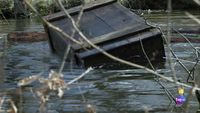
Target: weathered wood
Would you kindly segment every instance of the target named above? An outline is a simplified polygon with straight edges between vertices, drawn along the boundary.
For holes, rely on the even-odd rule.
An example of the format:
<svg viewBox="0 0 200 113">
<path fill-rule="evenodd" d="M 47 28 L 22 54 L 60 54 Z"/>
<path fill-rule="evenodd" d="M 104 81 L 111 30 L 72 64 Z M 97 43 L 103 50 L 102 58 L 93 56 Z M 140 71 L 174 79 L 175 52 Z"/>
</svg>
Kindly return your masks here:
<svg viewBox="0 0 200 113">
<path fill-rule="evenodd" d="M 113 39 L 117 39 L 123 36 L 132 34 L 132 35 L 140 31 L 141 33 L 141 31 L 152 27 L 148 26 L 144 26 L 146 27 L 141 26 L 131 26 L 129 27 L 128 27 L 118 31 L 112 32 L 108 34 L 103 35 L 92 39 L 90 41 L 94 43 L 94 44 L 105 43 L 105 42 Z M 81 46 L 76 44 L 72 45 L 74 49 L 74 50 L 78 50 L 82 48 L 86 48 L 89 47 L 89 44 L 85 43 Z M 137 29 L 135 28 L 137 27 Z"/>
<path fill-rule="evenodd" d="M 188 41 L 181 37 L 171 37 L 171 42 L 174 43 L 187 43 Z M 191 38 L 187 37 L 188 40 L 193 43 L 200 43 L 200 38 Z"/>
<path fill-rule="evenodd" d="M 44 32 L 35 32 L 37 31 L 33 32 L 29 32 L 15 31 L 16 32 L 12 32 L 7 35 L 9 41 L 26 41 L 30 42 L 41 41 L 45 41 L 49 38 L 47 38 L 47 34 Z"/>
<path fill-rule="evenodd" d="M 137 35 L 132 35 L 132 36 L 127 38 L 123 37 L 124 39 L 120 41 L 110 43 L 106 45 L 101 46 L 101 48 L 105 50 L 106 51 L 108 51 L 115 48 L 119 48 L 119 47 L 127 45 L 135 42 L 139 42 L 141 38 L 141 40 L 143 40 L 148 38 L 151 37 L 155 36 L 160 34 L 160 31 L 157 29 L 151 29 L 150 32 L 148 31 L 136 34 Z M 77 55 L 81 58 L 82 58 L 97 54 L 99 53 L 99 51 L 93 48 L 93 49 L 88 50 L 83 52 L 81 52 Z"/>
<path fill-rule="evenodd" d="M 144 29 L 151 28 L 151 26 L 147 25 L 144 20 L 143 20 L 138 16 L 134 14 L 132 14 L 132 12 L 127 13 L 126 11 L 130 11 L 128 10 L 117 8 L 121 6 L 117 3 L 113 3 L 113 4 L 102 7 L 104 8 L 99 8 L 88 11 L 84 13 L 80 22 L 80 28 L 85 35 L 96 44 L 102 41 L 111 40 L 117 38 L 126 34 L 128 35 L 128 34 L 144 30 Z M 73 30 L 73 27 L 71 23 L 68 18 L 62 18 L 64 19 L 59 19 L 51 22 L 56 26 L 62 28 L 60 29 L 65 29 L 64 31 L 69 34 L 71 34 Z M 80 37 L 77 33 L 75 36 L 76 39 L 80 38 Z M 74 15 L 73 18 L 76 19 L 78 15 Z M 80 45 L 79 47 L 76 49 L 80 49 Z M 108 40 L 108 37 L 112 37 L 110 38 Z M 102 38 L 105 37 L 107 38 Z"/>
<path fill-rule="evenodd" d="M 145 20 L 119 4 L 113 0 L 108 1 L 110 2 L 104 2 L 96 4 L 88 5 L 86 6 L 83 14 L 81 19 L 79 23 L 79 28 L 82 32 L 87 38 L 107 52 L 117 57 L 133 62 L 147 62 L 147 61 L 141 48 L 140 40 L 142 40 L 144 48 L 147 54 L 151 61 L 159 62 L 164 60 L 163 58 L 165 55 L 163 43 L 162 34 L 158 29 L 146 24 Z M 96 66 L 103 65 L 114 61 L 104 55 L 99 51 L 89 46 L 89 44 L 85 43 L 81 46 L 76 44 L 72 44 L 71 57 L 75 60 L 77 64 L 83 65 L 87 67 L 90 66 Z M 49 36 L 50 45 L 53 51 L 62 57 L 68 44 L 71 44 L 70 40 L 64 37 L 59 33 L 52 29 L 47 26 L 44 26 Z M 74 28 L 70 20 L 66 18 L 63 12 L 62 12 L 51 15 L 44 17 L 54 25 L 58 27 L 68 34 L 71 35 Z M 81 5 L 80 7 L 73 8 L 68 10 L 68 11 L 72 16 L 76 22 L 78 15 L 77 13 L 80 9 Z M 74 39 L 81 40 L 81 36 L 76 32 Z"/>
</svg>

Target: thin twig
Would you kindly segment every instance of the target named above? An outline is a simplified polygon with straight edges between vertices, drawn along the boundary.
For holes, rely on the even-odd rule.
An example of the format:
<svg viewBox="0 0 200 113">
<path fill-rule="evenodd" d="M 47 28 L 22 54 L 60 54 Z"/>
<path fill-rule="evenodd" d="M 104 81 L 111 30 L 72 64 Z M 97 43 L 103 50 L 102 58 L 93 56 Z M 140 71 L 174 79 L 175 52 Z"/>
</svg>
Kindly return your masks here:
<svg viewBox="0 0 200 113">
<path fill-rule="evenodd" d="M 174 101 L 175 103 L 175 98 L 171 92 L 165 87 L 159 79 L 159 78 L 156 80 L 158 84 L 162 87 L 165 92 L 170 100 L 170 101 Z"/>
<path fill-rule="evenodd" d="M 188 113 L 189 103 L 193 93 L 195 87 L 194 87 L 190 89 L 189 92 L 188 96 L 186 98 L 186 102 L 184 103 L 182 109 L 183 107 L 183 112 L 186 113 Z"/>
<path fill-rule="evenodd" d="M 190 71 L 190 76 L 191 74 L 193 78 L 191 79 L 194 80 L 195 80 L 194 73 L 198 63 L 199 63 L 199 61 L 198 59 L 196 63 Z M 189 77 L 188 75 L 187 81 L 189 81 Z"/>
<path fill-rule="evenodd" d="M 5 100 L 5 96 L 1 97 L 0 98 L 0 111 L 1 109 L 1 108 Z"/>
<path fill-rule="evenodd" d="M 71 85 L 73 83 L 77 81 L 83 77 L 92 70 L 94 69 L 90 67 L 86 70 L 86 71 L 79 76 L 72 80 L 67 83 L 67 85 Z"/>
<path fill-rule="evenodd" d="M 94 48 L 101 52 L 103 54 L 112 59 L 124 64 L 134 67 L 142 69 L 160 77 L 170 82 L 175 82 L 173 79 L 166 77 L 163 75 L 156 72 L 155 71 L 143 66 L 127 61 L 114 56 L 108 53 L 102 49 L 95 45 L 89 40 L 86 37 L 78 28 L 76 24 L 73 24 L 73 25 L 75 29 L 82 38 L 84 40 Z M 25 0 L 25 3 L 39 16 L 40 16 L 41 19 L 51 28 L 59 32 L 64 33 L 64 31 L 54 26 L 52 28 L 51 23 L 49 26 L 48 22 L 42 18 L 41 17 L 40 15 L 34 7 L 33 9 L 33 6 L 28 2 L 26 1 L 28 0 Z M 192 86 L 184 83 L 178 82 L 177 81 L 176 84 L 184 86 L 190 88 L 194 87 Z M 67 38 L 68 38 L 72 41 L 80 45 L 83 44 L 76 41 L 73 41 L 74 40 L 69 38 L 69 37 L 70 36 L 65 33 L 65 35 L 62 35 Z M 65 9 L 63 9 L 65 13 L 66 13 L 68 17 L 71 17 L 70 19 L 72 19 L 73 21 L 73 19 L 69 14 Z M 200 88 L 195 88 L 195 90 L 200 90 Z M 73 23 L 75 23 L 74 21 Z"/>
<path fill-rule="evenodd" d="M 26 2 L 27 6 L 30 6 L 28 7 L 32 9 L 30 10 L 33 10 L 44 23 L 50 28 L 55 30 L 61 34 L 65 37 L 69 39 L 75 43 L 80 44 L 81 46 L 82 43 L 75 39 L 70 37 L 70 36 L 61 29 L 60 28 L 55 26 L 47 21 L 43 18 L 42 17 L 38 11 L 27 1 L 29 0 L 25 0 L 25 4 Z"/>
<path fill-rule="evenodd" d="M 84 4 L 80 12 L 79 13 L 78 18 L 76 22 L 76 25 L 79 26 L 79 23 L 83 14 L 84 8 Z M 79 85 L 78 88 L 81 95 L 81 97 L 83 101 L 83 103 L 87 105 L 85 95 L 84 97 L 84 93 L 83 95 L 80 87 Z M 73 29 L 71 37 L 73 38 L 75 35 L 76 31 L 77 30 Z M 62 7 L 62 3 L 61 5 L 60 2 L 57 1 L 60 6 Z M 83 77 L 79 76 L 78 78 L 75 79 L 81 78 Z M 73 79 L 76 81 L 78 80 Z M 83 73 L 82 76 L 84 76 Z M 69 85 L 69 84 L 70 83 L 66 84 Z M 86 75 L 86 72 L 85 73 Z M 73 80 L 72 81 L 73 83 Z"/>
<path fill-rule="evenodd" d="M 86 99 L 83 93 L 82 92 L 81 88 L 82 87 L 78 86 L 79 92 L 80 92 L 83 103 L 87 104 L 86 103 Z"/>
<path fill-rule="evenodd" d="M 66 60 L 69 53 L 71 47 L 70 44 L 69 44 L 66 49 L 65 53 L 64 54 L 63 61 L 62 62 L 58 73 L 60 74 L 63 70 L 65 63 Z"/>
<path fill-rule="evenodd" d="M 168 9 L 167 18 L 167 39 L 165 36 L 164 38 L 166 42 L 168 53 L 167 55 L 169 59 L 168 62 L 169 60 L 169 65 L 172 72 L 173 77 L 174 81 L 175 85 L 177 81 L 177 79 L 175 69 L 173 65 L 172 64 L 172 58 L 171 60 L 172 57 L 169 51 L 170 51 L 170 47 L 171 37 L 171 19 L 172 5 L 172 0 L 168 0 L 167 8 L 168 6 L 167 11 Z"/>
<path fill-rule="evenodd" d="M 145 52 L 144 48 L 141 38 L 140 39 L 140 44 L 143 52 L 149 64 L 154 71 L 155 71 L 155 69 L 148 56 L 146 53 L 146 50 Z"/>
<path fill-rule="evenodd" d="M 167 95 L 170 101 L 173 101 L 171 100 L 175 101 L 175 98 L 174 97 L 171 93 L 162 83 L 159 79 L 158 76 L 156 76 L 155 81 L 160 85 Z M 140 38 L 140 42 L 142 50 L 145 56 L 148 61 L 149 64 L 154 71 L 156 71 L 148 56 L 146 53 L 146 51 L 144 49 L 143 44 L 141 39 Z"/>
<path fill-rule="evenodd" d="M 200 6 L 200 0 L 193 0 L 194 2 Z"/>
<path fill-rule="evenodd" d="M 192 79 L 193 78 L 190 74 L 190 72 L 186 67 L 179 59 L 171 48 L 170 47 L 170 51 L 176 60 L 183 68 L 189 75 Z"/>
<path fill-rule="evenodd" d="M 199 53 L 200 53 L 199 50 L 198 51 L 186 36 L 185 36 L 177 30 L 173 28 L 172 29 L 183 37 L 189 44 L 193 49 Z"/>
<path fill-rule="evenodd" d="M 178 58 L 179 59 L 175 58 L 172 58 L 172 60 L 179 60 L 183 62 L 191 63 L 192 64 L 196 64 L 196 62 L 193 62 L 191 61 Z M 167 57 L 162 57 L 165 59 L 167 59 Z M 199 61 L 197 64 L 198 65 L 200 65 Z"/>
<path fill-rule="evenodd" d="M 61 66 L 59 70 L 59 73 L 61 73 L 64 67 L 64 65 L 70 50 L 70 46 L 69 44 L 65 51 L 63 59 Z M 76 24 L 78 25 L 80 21 L 83 14 L 84 9 L 84 5 L 79 13 L 78 18 Z M 72 33 L 70 37 L 73 39 L 75 35 L 76 31 L 76 30 L 73 29 Z M 59 3 L 59 5 L 60 5 L 60 4 Z"/>
<path fill-rule="evenodd" d="M 11 107 L 11 112 L 9 113 L 17 113 L 18 111 L 18 110 L 13 100 L 9 100 Z"/>
<path fill-rule="evenodd" d="M 200 24 L 200 19 L 199 19 L 190 13 L 189 12 L 185 12 L 186 15 L 193 20 L 199 24 Z"/>
<path fill-rule="evenodd" d="M 20 95 L 19 100 L 20 98 L 19 103 L 19 109 L 18 107 L 19 111 L 18 109 L 19 113 L 22 113 L 23 105 L 23 99 L 22 95 L 23 97 L 23 92 L 21 86 L 19 89 L 19 97 Z"/>
<path fill-rule="evenodd" d="M 1 9 L 0 8 L 0 12 L 2 16 L 8 25 L 9 24 L 10 24 L 4 15 Z"/>
<path fill-rule="evenodd" d="M 158 76 L 171 82 L 175 82 L 178 85 L 180 85 L 191 88 L 192 86 L 189 85 L 184 83 L 179 82 L 170 78 L 166 77 L 165 76 L 158 73 L 153 70 L 143 66 L 127 61 L 114 56 L 108 53 L 94 44 L 89 40 L 87 38 L 80 30 L 76 24 L 75 23 L 75 22 L 72 17 L 71 17 L 66 9 L 62 8 L 62 9 L 67 16 L 71 21 L 74 28 L 76 30 L 83 40 L 84 40 L 90 45 L 94 48 L 96 49 L 103 54 L 109 58 L 124 64 L 134 67 L 138 68 L 143 69 L 153 74 Z M 196 88 L 199 90 L 200 88 Z"/>
</svg>

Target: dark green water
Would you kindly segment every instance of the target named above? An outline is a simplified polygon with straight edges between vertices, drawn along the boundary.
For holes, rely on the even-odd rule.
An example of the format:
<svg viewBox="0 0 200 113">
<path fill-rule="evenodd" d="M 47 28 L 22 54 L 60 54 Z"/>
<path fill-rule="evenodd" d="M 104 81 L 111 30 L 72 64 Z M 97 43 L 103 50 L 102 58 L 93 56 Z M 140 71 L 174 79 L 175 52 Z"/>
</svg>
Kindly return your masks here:
<svg viewBox="0 0 200 113">
<path fill-rule="evenodd" d="M 79 82 L 72 85 L 69 90 L 66 90 L 62 99 L 55 96 L 51 97 L 47 104 L 48 113 L 86 113 L 85 105 L 81 96 L 85 96 L 86 102 L 95 106 L 98 113 L 145 113 L 145 109 L 147 109 L 151 112 L 156 113 L 180 113 L 181 108 L 176 106 L 174 102 L 171 103 L 161 86 L 154 80 L 154 75 L 140 69 L 111 70 L 98 69 L 91 72 L 87 75 Z M 19 80 L 25 77 L 42 72 L 44 72 L 43 76 L 48 76 L 49 70 L 57 70 L 61 64 L 61 60 L 56 55 L 52 54 L 47 41 L 41 42 L 26 43 L 24 42 L 9 42 L 5 44 L 5 37 L 8 32 L 13 31 L 43 31 L 42 25 L 36 21 L 32 20 L 9 20 L 10 25 L 2 24 L 0 26 L 0 77 L 0 97 L 4 97 L 7 99 L 11 99 L 16 102 L 19 109 L 24 113 L 37 113 L 39 108 L 39 99 L 35 98 L 29 89 L 33 88 L 33 90 L 39 86 L 37 82 L 22 89 L 22 95 L 17 85 Z M 186 60 L 195 61 L 195 57 L 194 50 L 186 43 L 172 43 L 171 45 L 178 57 Z M 78 68 L 71 68 L 70 64 L 67 63 L 63 72 L 65 81 L 67 82 L 80 75 L 85 70 Z M 187 74 L 181 66 L 174 61 L 177 76 L 183 83 L 186 80 Z M 151 16 L 150 21 L 161 26 L 166 26 L 166 20 L 159 19 L 164 15 L 158 14 Z M 191 100 L 190 98 L 189 109 L 190 113 L 195 113 L 198 108 L 198 103 L 194 95 Z M 176 86 L 172 83 L 166 81 L 162 81 L 165 87 L 175 96 L 177 95 Z M 171 72 L 167 63 L 165 63 L 162 69 L 156 70 L 168 77 L 172 77 Z M 186 18 L 187 22 L 184 24 L 185 19 L 180 19 L 186 28 L 190 26 L 193 21 Z M 4 103 L 1 110 L 5 110 L 9 108 L 9 104 Z M 185 64 L 190 70 L 194 64 L 185 62 Z M 200 44 L 194 43 L 194 47 L 199 47 Z M 188 96 L 188 88 L 186 88 L 185 95 Z M 177 25 L 180 25 L 177 20 Z"/>
</svg>

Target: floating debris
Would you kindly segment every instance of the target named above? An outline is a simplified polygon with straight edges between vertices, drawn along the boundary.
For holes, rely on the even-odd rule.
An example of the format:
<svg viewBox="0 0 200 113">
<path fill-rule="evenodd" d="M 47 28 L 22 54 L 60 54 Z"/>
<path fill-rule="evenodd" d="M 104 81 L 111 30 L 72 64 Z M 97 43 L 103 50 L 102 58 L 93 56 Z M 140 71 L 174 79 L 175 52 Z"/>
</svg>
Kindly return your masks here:
<svg viewBox="0 0 200 113">
<path fill-rule="evenodd" d="M 90 104 L 87 104 L 86 107 L 88 113 L 96 113 L 96 108 Z"/>
<path fill-rule="evenodd" d="M 42 74 L 43 73 L 38 73 L 40 74 L 30 76 L 23 79 L 18 82 L 18 86 L 23 86 L 28 85 L 39 79 L 39 78 Z"/>
<path fill-rule="evenodd" d="M 9 100 L 11 105 L 11 108 L 10 108 L 8 113 L 17 113 L 18 111 L 17 107 L 16 106 L 12 100 Z"/>
<path fill-rule="evenodd" d="M 52 70 L 51 70 L 49 74 L 49 78 L 59 77 L 63 77 L 64 75 L 62 73 L 58 73 Z"/>
<path fill-rule="evenodd" d="M 4 102 L 5 98 L 6 97 L 0 97 L 0 111 L 1 109 L 1 108 Z"/>
<path fill-rule="evenodd" d="M 64 95 L 64 91 L 60 88 L 58 88 L 58 95 L 60 98 Z"/>
<path fill-rule="evenodd" d="M 29 32 L 19 31 L 14 31 L 16 32 L 12 32 L 7 35 L 9 41 L 17 41 L 30 42 L 45 41 L 47 40 L 47 34 L 43 32 L 35 32 L 37 31 L 33 32 Z"/>
</svg>

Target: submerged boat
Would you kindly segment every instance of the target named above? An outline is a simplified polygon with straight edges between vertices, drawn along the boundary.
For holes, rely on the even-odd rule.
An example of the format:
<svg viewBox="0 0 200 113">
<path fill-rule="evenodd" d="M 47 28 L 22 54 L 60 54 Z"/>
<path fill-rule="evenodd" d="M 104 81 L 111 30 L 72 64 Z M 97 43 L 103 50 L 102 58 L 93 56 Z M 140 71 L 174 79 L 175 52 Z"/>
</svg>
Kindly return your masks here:
<svg viewBox="0 0 200 113">
<path fill-rule="evenodd" d="M 80 21 L 79 26 L 80 29 L 88 39 L 109 53 L 117 57 L 136 63 L 141 63 L 148 62 L 142 50 L 142 44 L 146 54 L 152 62 L 157 62 L 162 60 L 165 55 L 163 43 L 162 34 L 160 30 L 147 24 L 144 19 L 135 14 L 114 0 L 101 0 L 90 3 L 84 6 L 84 12 Z M 112 64 L 114 61 L 107 57 L 97 50 L 93 48 L 89 45 L 85 43 L 82 45 L 72 43 L 68 39 L 64 37 L 58 32 L 50 28 L 46 25 L 44 25 L 45 31 L 47 32 L 50 46 L 54 52 L 62 57 L 68 44 L 72 44 L 70 57 L 74 59 L 78 65 L 91 66 L 98 66 Z M 58 27 L 68 34 L 71 35 L 73 31 L 73 27 L 71 21 L 67 18 L 63 11 L 43 17 L 47 20 L 47 21 Z M 82 6 L 78 6 L 67 10 L 76 21 L 80 11 L 82 8 Z M 81 36 L 77 32 L 74 38 L 79 40 Z"/>
</svg>

